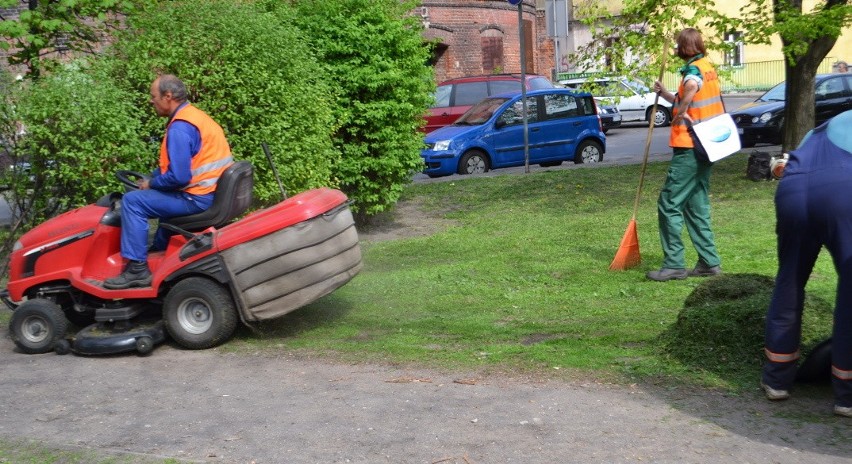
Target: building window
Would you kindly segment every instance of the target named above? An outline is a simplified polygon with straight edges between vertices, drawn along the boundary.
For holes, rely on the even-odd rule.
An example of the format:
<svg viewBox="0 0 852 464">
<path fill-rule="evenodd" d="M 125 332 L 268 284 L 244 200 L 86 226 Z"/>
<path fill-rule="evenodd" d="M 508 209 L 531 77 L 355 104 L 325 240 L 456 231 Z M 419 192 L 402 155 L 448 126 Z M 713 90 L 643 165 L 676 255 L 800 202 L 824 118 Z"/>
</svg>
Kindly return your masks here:
<svg viewBox="0 0 852 464">
<path fill-rule="evenodd" d="M 730 48 L 727 49 L 725 53 L 725 65 L 730 66 L 743 66 L 743 53 L 742 32 L 732 31 L 725 34 L 725 41 Z"/>
<path fill-rule="evenodd" d="M 494 29 L 486 29 L 481 35 L 482 66 L 483 72 L 487 74 L 494 73 L 499 73 L 503 72 L 503 55 L 504 51 L 503 46 L 503 35 L 501 31 Z"/>
</svg>

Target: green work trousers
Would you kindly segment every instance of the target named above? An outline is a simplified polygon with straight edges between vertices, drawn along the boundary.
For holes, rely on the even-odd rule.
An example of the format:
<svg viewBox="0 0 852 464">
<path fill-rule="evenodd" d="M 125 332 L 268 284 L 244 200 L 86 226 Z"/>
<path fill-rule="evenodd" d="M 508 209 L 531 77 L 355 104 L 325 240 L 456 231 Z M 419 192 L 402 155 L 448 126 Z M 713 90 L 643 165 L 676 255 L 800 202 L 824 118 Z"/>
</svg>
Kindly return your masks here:
<svg viewBox="0 0 852 464">
<path fill-rule="evenodd" d="M 665 183 L 658 199 L 658 217 L 660 238 L 664 257 L 662 267 L 670 269 L 686 269 L 682 236 L 684 222 L 700 261 L 709 266 L 720 266 L 720 259 L 715 245 L 710 223 L 709 182 L 712 165 L 698 161 L 691 148 L 674 148 L 672 159 Z"/>
</svg>

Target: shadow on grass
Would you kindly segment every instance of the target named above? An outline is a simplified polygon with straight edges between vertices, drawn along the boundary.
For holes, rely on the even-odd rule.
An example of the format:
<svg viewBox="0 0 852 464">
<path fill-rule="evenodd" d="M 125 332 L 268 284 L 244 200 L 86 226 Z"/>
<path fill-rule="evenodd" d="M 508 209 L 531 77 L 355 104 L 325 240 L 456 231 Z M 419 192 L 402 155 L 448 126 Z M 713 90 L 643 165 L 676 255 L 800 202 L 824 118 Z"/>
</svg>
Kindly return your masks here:
<svg viewBox="0 0 852 464">
<path fill-rule="evenodd" d="M 755 274 L 731 274 L 705 279 L 686 299 L 676 322 L 661 335 L 661 347 L 665 353 L 695 372 L 711 373 L 732 387 L 728 392 L 687 386 L 664 391 L 657 390 L 672 406 L 751 440 L 825 455 L 848 457 L 852 451 L 852 443 L 848 439 L 848 419 L 832 416 L 833 397 L 827 371 L 819 382 L 799 383 L 792 389 L 793 399 L 773 403 L 764 398 L 758 386 L 763 356 L 765 314 L 771 298 L 774 282 L 771 277 Z M 806 296 L 803 325 L 802 349 L 805 360 L 818 344 L 830 336 L 832 324 L 832 304 L 819 298 Z"/>
</svg>

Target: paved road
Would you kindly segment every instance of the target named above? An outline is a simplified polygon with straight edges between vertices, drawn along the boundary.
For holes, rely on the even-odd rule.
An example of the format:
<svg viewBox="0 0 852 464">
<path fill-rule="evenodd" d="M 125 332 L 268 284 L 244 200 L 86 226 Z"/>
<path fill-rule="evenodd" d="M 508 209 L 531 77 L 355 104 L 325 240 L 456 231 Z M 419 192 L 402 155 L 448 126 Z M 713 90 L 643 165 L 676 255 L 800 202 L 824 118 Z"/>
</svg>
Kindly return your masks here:
<svg viewBox="0 0 852 464">
<path fill-rule="evenodd" d="M 0 441 L 35 440 L 48 446 L 200 462 L 245 464 L 356 463 L 478 464 L 491 463 L 767 463 L 852 464 L 852 420 L 831 416 L 831 396 L 827 388 L 797 396 L 784 404 L 770 403 L 755 393 L 734 397 L 713 392 L 638 385 L 616 386 L 577 381 L 539 380 L 465 372 L 447 373 L 387 366 L 338 364 L 292 357 L 286 353 L 257 356 L 224 354 L 216 350 L 188 351 L 160 345 L 149 358 L 126 355 L 97 358 L 16 354 L 4 331 L 0 329 Z"/>
</svg>

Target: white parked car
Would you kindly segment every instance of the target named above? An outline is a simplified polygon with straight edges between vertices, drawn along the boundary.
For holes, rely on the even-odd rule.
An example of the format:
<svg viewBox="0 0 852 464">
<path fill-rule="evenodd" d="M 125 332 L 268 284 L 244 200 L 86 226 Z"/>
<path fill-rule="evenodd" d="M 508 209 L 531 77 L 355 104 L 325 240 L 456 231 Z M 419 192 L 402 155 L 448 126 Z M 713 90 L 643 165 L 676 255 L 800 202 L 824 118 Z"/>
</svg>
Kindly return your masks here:
<svg viewBox="0 0 852 464">
<path fill-rule="evenodd" d="M 671 120 L 671 104 L 662 98 L 658 98 L 656 114 L 651 115 L 656 95 L 653 91 L 640 81 L 622 77 L 599 77 L 595 78 L 577 78 L 558 81 L 563 86 L 573 89 L 583 89 L 591 92 L 594 97 L 603 104 L 616 106 L 621 113 L 623 122 L 640 121 L 648 121 L 653 119 L 655 127 L 661 127 L 669 124 Z"/>
</svg>

